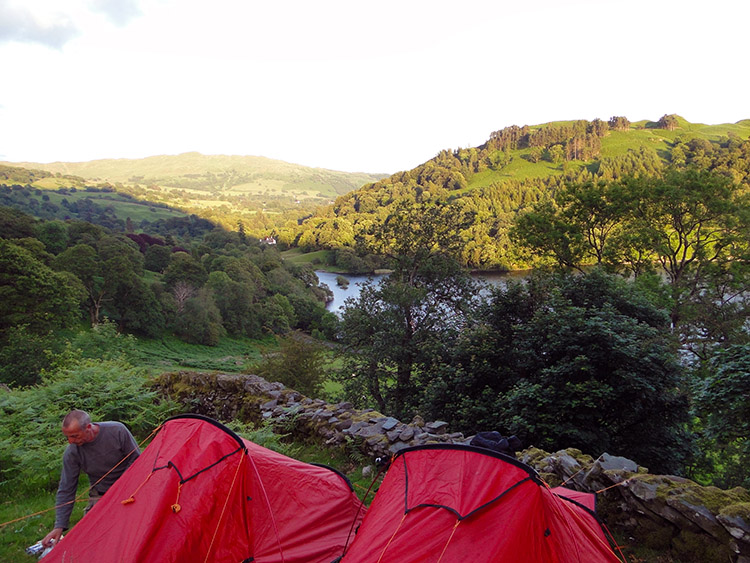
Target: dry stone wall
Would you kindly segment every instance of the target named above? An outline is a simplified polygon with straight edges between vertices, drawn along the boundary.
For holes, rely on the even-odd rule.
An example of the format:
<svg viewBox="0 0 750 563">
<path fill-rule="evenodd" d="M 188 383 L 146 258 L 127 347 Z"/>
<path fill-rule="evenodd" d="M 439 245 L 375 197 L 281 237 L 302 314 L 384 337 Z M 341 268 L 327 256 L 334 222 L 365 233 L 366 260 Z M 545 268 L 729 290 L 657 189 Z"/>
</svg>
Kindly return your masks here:
<svg viewBox="0 0 750 563">
<path fill-rule="evenodd" d="M 552 486 L 563 485 L 583 491 L 598 493 L 598 514 L 602 520 L 628 542 L 671 553 L 680 561 L 705 563 L 720 562 L 750 563 L 750 493 L 741 487 L 727 491 L 712 487 L 703 487 L 689 480 L 675 476 L 653 475 L 630 460 L 604 453 L 596 459 L 573 449 L 550 453 L 531 447 L 516 456 L 532 467 Z M 335 404 L 307 397 L 279 383 L 273 383 L 254 375 L 219 374 L 183 371 L 163 374 L 156 384 L 162 393 L 180 403 L 185 411 L 201 414 L 225 421 L 235 419 L 258 424 L 266 422 L 298 439 L 304 439 L 334 447 L 352 443 L 370 458 L 387 458 L 406 447 L 432 443 L 468 443 L 471 439 L 460 433 L 450 433 L 446 421 L 426 422 L 419 417 L 405 423 L 371 409 L 359 410 L 346 402 Z"/>
</svg>

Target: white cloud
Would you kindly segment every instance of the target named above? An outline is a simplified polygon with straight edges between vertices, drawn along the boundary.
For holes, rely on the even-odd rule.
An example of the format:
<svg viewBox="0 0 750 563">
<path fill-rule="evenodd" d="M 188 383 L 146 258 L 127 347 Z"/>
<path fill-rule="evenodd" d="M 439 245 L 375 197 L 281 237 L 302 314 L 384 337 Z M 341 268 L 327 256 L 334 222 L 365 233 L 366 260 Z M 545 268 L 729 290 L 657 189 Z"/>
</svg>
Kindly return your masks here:
<svg viewBox="0 0 750 563">
<path fill-rule="evenodd" d="M 142 15 L 138 0 L 91 0 L 89 3 L 93 11 L 104 14 L 112 23 L 118 26 L 125 26 L 133 20 Z"/>
<path fill-rule="evenodd" d="M 9 0 L 0 0 L 0 44 L 10 42 L 34 43 L 57 49 L 61 48 L 70 40 L 79 35 L 80 31 L 74 23 L 65 15 L 56 11 L 44 13 L 37 12 L 22 4 L 18 4 Z"/>
</svg>

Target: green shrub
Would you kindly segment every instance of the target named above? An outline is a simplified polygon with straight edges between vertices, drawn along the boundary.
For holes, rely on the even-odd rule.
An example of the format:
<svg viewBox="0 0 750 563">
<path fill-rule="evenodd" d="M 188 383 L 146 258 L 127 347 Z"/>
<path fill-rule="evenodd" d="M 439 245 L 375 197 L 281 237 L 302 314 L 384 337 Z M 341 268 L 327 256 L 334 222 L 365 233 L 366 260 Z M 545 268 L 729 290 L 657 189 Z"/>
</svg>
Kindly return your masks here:
<svg viewBox="0 0 750 563">
<path fill-rule="evenodd" d="M 326 361 L 325 348 L 318 342 L 307 338 L 301 333 L 295 332 L 278 338 L 279 350 L 269 350 L 263 353 L 262 360 L 250 368 L 254 373 L 270 381 L 277 381 L 310 397 L 317 397 L 320 393 L 326 377 Z"/>
</svg>

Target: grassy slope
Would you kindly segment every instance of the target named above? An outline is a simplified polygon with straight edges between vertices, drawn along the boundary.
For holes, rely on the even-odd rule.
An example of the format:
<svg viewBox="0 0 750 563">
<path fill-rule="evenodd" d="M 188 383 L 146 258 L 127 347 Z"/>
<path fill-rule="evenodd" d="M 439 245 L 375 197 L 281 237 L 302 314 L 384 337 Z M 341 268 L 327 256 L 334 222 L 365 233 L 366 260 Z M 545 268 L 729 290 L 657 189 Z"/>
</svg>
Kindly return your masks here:
<svg viewBox="0 0 750 563">
<path fill-rule="evenodd" d="M 95 204 L 103 206 L 112 206 L 118 219 L 130 217 L 133 222 L 137 224 L 142 220 L 155 221 L 161 219 L 166 219 L 188 215 L 181 211 L 169 208 L 152 206 L 146 203 L 121 198 L 115 193 L 102 193 L 79 191 L 65 195 L 51 190 L 48 194 L 50 203 L 60 206 L 63 199 L 67 199 L 71 203 L 87 198 L 92 200 Z"/>
<path fill-rule="evenodd" d="M 697 137 L 715 141 L 730 134 L 743 138 L 750 138 L 750 119 L 731 124 L 707 125 L 688 122 L 678 117 L 679 127 L 672 131 L 656 128 L 654 123 L 645 120 L 631 124 L 631 129 L 625 132 L 610 131 L 601 144 L 601 158 L 625 155 L 630 150 L 637 150 L 643 146 L 652 149 L 664 158 L 670 145 L 677 136 Z M 511 163 L 497 171 L 487 170 L 473 176 L 469 183 L 469 189 L 487 186 L 511 179 L 521 180 L 531 178 L 538 178 L 562 174 L 562 166 L 545 161 L 533 163 L 522 157 L 529 154 L 529 148 L 510 152 L 514 158 Z M 573 122 L 555 122 L 547 125 L 565 125 Z M 573 162 L 572 166 L 583 166 L 582 163 Z M 543 126 L 535 126 L 531 129 L 538 129 Z"/>
</svg>

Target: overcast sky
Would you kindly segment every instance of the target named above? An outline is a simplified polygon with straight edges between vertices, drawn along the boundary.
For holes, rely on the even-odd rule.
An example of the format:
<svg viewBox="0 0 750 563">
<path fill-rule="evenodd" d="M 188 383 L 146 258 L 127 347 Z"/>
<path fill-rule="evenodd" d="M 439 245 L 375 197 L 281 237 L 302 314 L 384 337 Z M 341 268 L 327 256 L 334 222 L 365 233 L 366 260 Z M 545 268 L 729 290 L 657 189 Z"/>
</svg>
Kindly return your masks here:
<svg viewBox="0 0 750 563">
<path fill-rule="evenodd" d="M 502 127 L 571 119 L 594 119 L 622 115 L 635 122 L 675 112 L 692 122 L 725 123 L 750 118 L 747 26 L 750 19 L 749 0 L 493 0 L 270 0 L 0 0 L 0 160 L 44 162 L 143 157 L 194 151 L 210 154 L 258 155 L 306 165 L 340 170 L 390 173 L 415 167 L 444 149 L 477 146 Z"/>
</svg>

